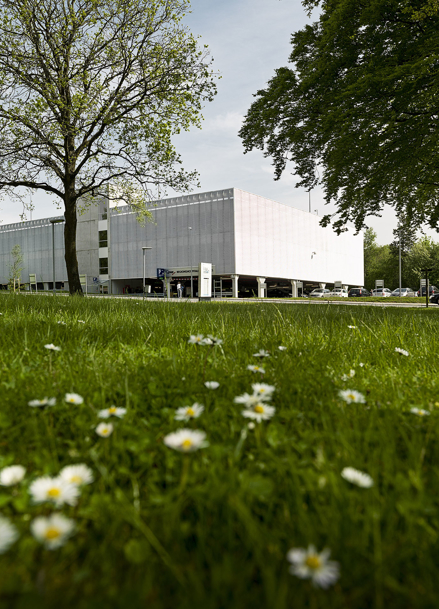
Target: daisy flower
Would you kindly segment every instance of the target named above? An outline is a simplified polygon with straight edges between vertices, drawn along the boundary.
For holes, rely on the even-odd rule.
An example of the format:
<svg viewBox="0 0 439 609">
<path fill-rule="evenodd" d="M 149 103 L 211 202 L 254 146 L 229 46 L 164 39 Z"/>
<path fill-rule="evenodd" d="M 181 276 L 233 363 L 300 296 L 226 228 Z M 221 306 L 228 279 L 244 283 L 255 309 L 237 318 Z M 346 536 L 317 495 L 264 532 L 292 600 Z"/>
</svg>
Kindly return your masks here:
<svg viewBox="0 0 439 609">
<path fill-rule="evenodd" d="M 263 402 L 260 401 L 250 408 L 243 410 L 241 414 L 245 417 L 253 419 L 259 422 L 270 419 L 274 414 L 276 409 L 272 406 L 270 406 Z"/>
<path fill-rule="evenodd" d="M 66 325 L 66 323 L 62 321 L 57 321 L 57 324 L 62 325 Z"/>
<path fill-rule="evenodd" d="M 266 357 L 270 357 L 270 353 L 267 351 L 262 349 L 258 352 L 253 354 L 254 357 L 260 357 L 262 358 Z"/>
<path fill-rule="evenodd" d="M 280 345 L 282 346 L 278 346 L 278 350 L 283 351 L 287 350 L 287 347 Z"/>
<path fill-rule="evenodd" d="M 83 397 L 78 394 L 74 393 L 66 393 L 64 398 L 67 403 L 75 405 L 79 405 L 83 403 L 84 401 Z"/>
<path fill-rule="evenodd" d="M 0 517 L 0 554 L 6 552 L 14 542 L 18 539 L 19 535 L 17 530 L 15 526 L 9 522 L 9 520 L 1 516 Z"/>
<path fill-rule="evenodd" d="M 213 345 L 213 341 L 208 337 L 206 337 L 202 339 L 202 340 L 199 344 L 206 346 Z"/>
<path fill-rule="evenodd" d="M 354 390 L 348 389 L 347 390 L 343 390 L 339 391 L 339 397 L 343 400 L 348 404 L 353 403 L 365 403 L 366 401 L 365 396 L 359 392 Z"/>
<path fill-rule="evenodd" d="M 127 410 L 126 408 L 117 407 L 113 405 L 107 409 L 100 410 L 98 413 L 98 417 L 101 418 L 108 418 L 111 416 L 115 416 L 119 418 L 124 418 L 122 417 L 126 414 Z"/>
<path fill-rule="evenodd" d="M 221 345 L 223 342 L 223 340 L 213 336 L 209 334 L 208 337 L 213 345 Z"/>
<path fill-rule="evenodd" d="M 341 475 L 344 479 L 353 484 L 362 488 L 368 488 L 372 487 L 374 483 L 372 477 L 366 473 L 362 472 L 351 467 L 347 467 L 342 470 Z"/>
<path fill-rule="evenodd" d="M 176 432 L 168 434 L 164 439 L 165 445 L 172 449 L 187 453 L 195 451 L 208 445 L 205 440 L 206 434 L 202 431 L 186 429 L 181 429 Z"/>
<path fill-rule="evenodd" d="M 37 540 L 45 545 L 47 549 L 56 549 L 62 546 L 68 538 L 73 534 L 75 527 L 75 522 L 59 513 L 54 513 L 47 517 L 36 517 L 31 524 L 31 531 L 33 535 Z"/>
<path fill-rule="evenodd" d="M 247 370 L 251 371 L 255 373 L 259 373 L 263 374 L 265 373 L 265 369 L 259 366 L 249 365 L 247 366 Z"/>
<path fill-rule="evenodd" d="M 421 417 L 430 415 L 430 412 L 422 409 L 419 409 L 415 407 L 414 407 L 410 409 L 410 412 L 419 416 L 421 416 Z"/>
<path fill-rule="evenodd" d="M 242 404 L 250 408 L 256 404 L 260 401 L 261 401 L 261 397 L 259 395 L 255 394 L 251 395 L 247 393 L 243 394 L 234 398 L 234 403 L 238 404 Z"/>
<path fill-rule="evenodd" d="M 287 559 L 291 564 L 289 570 L 291 574 L 303 579 L 311 579 L 315 587 L 327 588 L 336 582 L 339 577 L 339 563 L 329 560 L 330 553 L 330 549 L 325 549 L 319 554 L 313 545 L 309 545 L 308 549 L 298 548 L 291 549 L 287 554 Z"/>
<path fill-rule="evenodd" d="M 252 384 L 252 388 L 255 395 L 259 397 L 259 399 L 264 401 L 271 399 L 272 394 L 275 390 L 275 386 L 270 385 L 263 383 L 256 383 Z"/>
<path fill-rule="evenodd" d="M 351 369 L 349 373 L 348 374 L 344 374 L 341 376 L 341 380 L 344 381 L 346 381 L 355 376 L 355 370 Z"/>
<path fill-rule="evenodd" d="M 61 351 L 61 348 L 56 346 L 53 344 L 48 344 L 44 345 L 45 348 L 52 351 Z"/>
<path fill-rule="evenodd" d="M 99 436 L 104 437 L 109 437 L 113 431 L 113 426 L 110 422 L 109 424 L 101 422 L 95 429 L 95 431 Z"/>
<path fill-rule="evenodd" d="M 351 325 L 346 326 L 350 329 L 357 329 L 357 326 Z"/>
<path fill-rule="evenodd" d="M 198 418 L 204 410 L 204 406 L 195 402 L 192 406 L 188 406 L 182 407 L 177 409 L 174 419 L 182 421 L 187 421 L 194 418 Z"/>
<path fill-rule="evenodd" d="M 209 389 L 214 390 L 218 388 L 220 384 L 218 382 L 214 381 L 208 381 L 203 384 Z"/>
<path fill-rule="evenodd" d="M 78 324 L 79 323 L 85 324 L 86 322 L 83 320 L 78 320 Z"/>
<path fill-rule="evenodd" d="M 204 335 L 200 334 L 201 335 L 191 335 L 188 341 L 189 344 L 196 344 L 201 345 L 205 344 L 204 341 Z"/>
<path fill-rule="evenodd" d="M 94 479 L 93 472 L 87 465 L 83 464 L 75 464 L 64 467 L 60 472 L 59 476 L 62 480 L 68 483 L 73 485 L 80 486 L 92 483 Z"/>
<path fill-rule="evenodd" d="M 56 398 L 50 398 L 44 397 L 43 399 L 39 400 L 37 399 L 29 401 L 28 404 L 31 407 L 35 407 L 54 406 L 56 403 Z"/>
<path fill-rule="evenodd" d="M 409 352 L 401 348 L 396 347 L 395 350 L 395 352 L 399 353 L 400 355 L 409 356 Z"/>
<path fill-rule="evenodd" d="M 5 468 L 0 471 L 0 485 L 5 486 L 11 486 L 17 484 L 23 480 L 26 470 L 23 466 L 19 465 L 14 465 Z"/>
<path fill-rule="evenodd" d="M 76 505 L 79 495 L 79 490 L 77 486 L 67 482 L 60 477 L 53 478 L 46 476 L 37 479 L 30 485 L 29 490 L 34 503 L 42 503 L 46 501 L 50 501 L 59 506 L 65 503 L 72 505 Z"/>
</svg>

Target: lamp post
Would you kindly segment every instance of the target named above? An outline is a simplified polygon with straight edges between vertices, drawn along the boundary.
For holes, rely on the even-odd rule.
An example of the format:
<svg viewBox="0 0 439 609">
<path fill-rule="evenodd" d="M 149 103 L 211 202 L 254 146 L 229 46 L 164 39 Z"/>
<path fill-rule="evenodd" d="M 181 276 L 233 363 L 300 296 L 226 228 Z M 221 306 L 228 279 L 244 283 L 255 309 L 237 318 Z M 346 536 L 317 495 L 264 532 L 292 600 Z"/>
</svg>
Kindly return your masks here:
<svg viewBox="0 0 439 609">
<path fill-rule="evenodd" d="M 420 272 L 424 272 L 426 277 L 426 306 L 428 309 L 429 303 L 429 288 L 428 273 L 432 271 L 434 269 L 430 268 L 425 268 L 420 270 L 422 271 Z M 420 294 L 421 296 L 423 295 L 421 294 Z"/>
<path fill-rule="evenodd" d="M 191 277 L 191 300 L 193 297 L 193 269 L 192 267 L 193 263 L 192 258 L 192 242 L 191 233 L 189 233 L 190 237 L 189 236 L 190 244 L 190 257 Z M 192 227 L 190 225 L 187 230 L 192 231 Z"/>
<path fill-rule="evenodd" d="M 52 224 L 52 251 L 53 273 L 53 294 L 54 296 L 56 292 L 55 283 L 55 236 L 54 225 L 59 223 L 63 223 L 65 221 L 62 219 L 50 219 L 50 223 Z"/>
<path fill-rule="evenodd" d="M 143 256 L 143 289 L 142 300 L 144 300 L 145 293 L 146 273 L 146 269 L 145 256 L 146 250 L 150 250 L 153 248 L 149 246 L 142 246 Z"/>
</svg>

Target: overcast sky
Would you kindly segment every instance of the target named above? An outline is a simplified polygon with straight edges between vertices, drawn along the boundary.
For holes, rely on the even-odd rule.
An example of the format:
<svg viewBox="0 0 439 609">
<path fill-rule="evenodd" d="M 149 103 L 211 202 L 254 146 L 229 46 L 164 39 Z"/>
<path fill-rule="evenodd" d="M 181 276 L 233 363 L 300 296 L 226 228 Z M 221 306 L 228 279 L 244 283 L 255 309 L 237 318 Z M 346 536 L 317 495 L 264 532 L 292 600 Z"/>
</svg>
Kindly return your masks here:
<svg viewBox="0 0 439 609">
<path fill-rule="evenodd" d="M 244 155 L 241 141 L 237 134 L 243 119 L 253 100 L 253 95 L 259 89 L 264 88 L 276 68 L 287 65 L 291 48 L 290 43 L 291 34 L 301 28 L 309 21 L 299 0 L 192 0 L 192 13 L 186 17 L 186 22 L 193 34 L 201 36 L 201 42 L 209 46 L 216 70 L 220 72 L 222 78 L 218 83 L 218 95 L 203 111 L 205 119 L 202 131 L 195 129 L 174 139 L 183 160 L 183 166 L 188 170 L 196 169 L 200 173 L 201 192 L 236 187 L 305 210 L 309 209 L 308 194 L 305 190 L 295 188 L 296 179 L 287 169 L 280 181 L 274 181 L 270 159 L 265 159 L 259 150 Z M 396 224 L 395 215 L 388 209 L 381 218 L 370 218 L 369 225 L 375 229 L 378 235 L 378 242 L 382 244 L 392 241 L 392 231 Z M 48 196 L 41 194 L 34 197 L 33 220 L 61 213 Z M 3 200 L 0 204 L 0 218 L 4 224 L 19 221 L 20 207 Z M 324 205 L 322 193 L 316 189 L 311 193 L 311 210 L 321 215 L 332 213 L 335 209 Z M 426 232 L 439 242 L 438 233 Z"/>
</svg>

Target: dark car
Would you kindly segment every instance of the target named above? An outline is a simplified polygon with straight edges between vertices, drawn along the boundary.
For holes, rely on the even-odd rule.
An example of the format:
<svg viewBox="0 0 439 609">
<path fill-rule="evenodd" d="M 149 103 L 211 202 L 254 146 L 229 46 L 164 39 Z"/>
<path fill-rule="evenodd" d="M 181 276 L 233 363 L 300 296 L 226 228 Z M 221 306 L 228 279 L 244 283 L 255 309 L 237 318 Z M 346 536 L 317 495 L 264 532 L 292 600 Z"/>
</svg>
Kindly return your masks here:
<svg viewBox="0 0 439 609">
<path fill-rule="evenodd" d="M 439 306 L 439 291 L 430 296 L 429 300 L 431 304 L 438 304 Z"/>
<path fill-rule="evenodd" d="M 433 295 L 439 292 L 439 290 L 436 286 L 432 285 L 429 285 L 429 295 Z M 418 298 L 420 296 L 424 296 L 425 298 L 426 292 L 426 288 L 427 287 L 423 286 L 421 291 L 418 290 L 417 294 Z"/>
<path fill-rule="evenodd" d="M 367 289 L 358 287 L 359 288 L 351 288 L 348 293 L 348 297 L 367 297 L 371 296 L 371 294 Z"/>
</svg>

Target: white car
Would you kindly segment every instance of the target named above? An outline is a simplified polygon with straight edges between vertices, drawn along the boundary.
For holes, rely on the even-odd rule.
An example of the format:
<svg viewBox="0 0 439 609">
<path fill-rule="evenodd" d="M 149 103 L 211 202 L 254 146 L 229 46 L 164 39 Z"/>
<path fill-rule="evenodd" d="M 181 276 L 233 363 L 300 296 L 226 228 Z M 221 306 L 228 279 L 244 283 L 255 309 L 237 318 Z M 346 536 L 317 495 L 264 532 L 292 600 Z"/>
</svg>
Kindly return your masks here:
<svg viewBox="0 0 439 609">
<path fill-rule="evenodd" d="M 388 297 L 392 296 L 392 292 L 390 289 L 386 288 L 378 288 L 373 290 L 372 290 L 371 294 L 375 297 Z"/>
<path fill-rule="evenodd" d="M 407 296 L 412 297 L 416 296 L 415 292 L 410 288 L 401 288 L 401 295 L 402 297 L 406 297 Z M 399 287 L 392 292 L 392 296 L 400 297 Z"/>
<path fill-rule="evenodd" d="M 347 290 L 340 288 L 335 288 L 330 292 L 330 296 L 337 297 L 348 297 L 348 293 Z"/>
<path fill-rule="evenodd" d="M 315 288 L 309 295 L 310 298 L 319 298 L 328 297 L 331 293 L 332 292 L 328 289 L 324 288 Z"/>
</svg>

